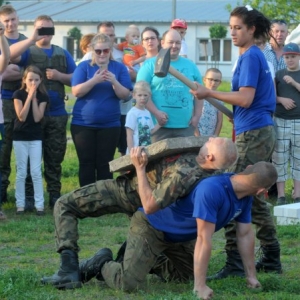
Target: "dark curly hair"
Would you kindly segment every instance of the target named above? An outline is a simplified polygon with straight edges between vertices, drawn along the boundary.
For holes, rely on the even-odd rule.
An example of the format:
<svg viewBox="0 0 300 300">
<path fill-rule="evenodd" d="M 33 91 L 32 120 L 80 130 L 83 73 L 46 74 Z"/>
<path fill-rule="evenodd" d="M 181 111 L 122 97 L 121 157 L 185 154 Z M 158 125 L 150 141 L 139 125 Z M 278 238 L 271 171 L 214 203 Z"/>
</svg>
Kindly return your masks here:
<svg viewBox="0 0 300 300">
<path fill-rule="evenodd" d="M 270 35 L 271 25 L 271 21 L 260 12 L 257 10 L 249 6 L 238 6 L 240 7 L 237 7 L 230 13 L 230 17 L 234 16 L 239 18 L 243 20 L 243 22 L 248 28 L 255 27 L 255 31 L 253 36 L 254 38 L 265 37 L 267 40 Z"/>
</svg>

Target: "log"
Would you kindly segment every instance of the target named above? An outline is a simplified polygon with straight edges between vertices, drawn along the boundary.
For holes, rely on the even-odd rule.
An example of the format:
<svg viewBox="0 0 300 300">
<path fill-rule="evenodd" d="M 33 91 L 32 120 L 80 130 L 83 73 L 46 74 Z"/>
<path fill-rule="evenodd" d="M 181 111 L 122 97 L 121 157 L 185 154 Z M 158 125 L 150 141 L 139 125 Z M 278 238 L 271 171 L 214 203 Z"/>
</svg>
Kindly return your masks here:
<svg viewBox="0 0 300 300">
<path fill-rule="evenodd" d="M 148 156 L 149 162 L 166 156 L 173 155 L 186 152 L 193 152 L 198 153 L 200 149 L 208 139 L 210 137 L 201 137 L 203 136 L 197 137 L 192 136 L 190 137 L 186 137 L 170 138 L 162 140 L 145 147 L 145 150 Z M 130 155 L 126 155 L 109 162 L 110 170 L 112 172 L 119 172 L 128 171 L 134 169 L 134 166 L 132 165 Z"/>
</svg>

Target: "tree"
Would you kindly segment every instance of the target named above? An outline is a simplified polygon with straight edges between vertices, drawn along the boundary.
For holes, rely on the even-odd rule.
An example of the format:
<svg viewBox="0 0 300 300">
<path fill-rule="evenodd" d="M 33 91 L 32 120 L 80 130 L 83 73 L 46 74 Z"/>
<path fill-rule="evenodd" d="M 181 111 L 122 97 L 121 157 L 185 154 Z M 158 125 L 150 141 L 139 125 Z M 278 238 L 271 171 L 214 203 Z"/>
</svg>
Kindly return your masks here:
<svg viewBox="0 0 300 300">
<path fill-rule="evenodd" d="M 223 25 L 219 24 L 215 24 L 215 25 L 210 26 L 209 30 L 210 34 L 210 38 L 214 38 L 221 39 L 225 38 L 227 34 L 227 28 Z"/>
<path fill-rule="evenodd" d="M 81 30 L 76 27 L 71 28 L 68 32 L 68 36 L 72 37 L 73 38 L 79 42 L 82 36 Z"/>
<path fill-rule="evenodd" d="M 75 60 L 82 56 L 82 54 L 79 48 L 79 43 L 82 36 L 81 30 L 75 26 L 68 31 L 68 36 L 72 39 L 68 39 L 72 42 L 68 42 L 68 47 L 67 47 L 69 52 L 73 53 L 73 56 Z M 75 41 L 75 46 L 74 44 Z"/>
<path fill-rule="evenodd" d="M 267 17 L 272 20 L 273 19 L 282 19 L 286 21 L 290 25 L 292 25 L 292 27 L 296 27 L 300 22 L 300 0 L 243 0 L 242 5 L 249 5 L 263 13 Z M 230 4 L 225 7 L 230 11 L 234 10 L 232 8 Z M 241 5 L 239 2 L 238 5 Z"/>
<path fill-rule="evenodd" d="M 217 68 L 219 64 L 220 58 L 221 43 L 220 39 L 222 39 L 226 38 L 227 33 L 227 29 L 224 25 L 218 24 L 217 24 L 210 26 L 209 30 L 212 46 L 213 54 L 211 58 L 214 61 L 213 66 L 213 67 Z"/>
</svg>

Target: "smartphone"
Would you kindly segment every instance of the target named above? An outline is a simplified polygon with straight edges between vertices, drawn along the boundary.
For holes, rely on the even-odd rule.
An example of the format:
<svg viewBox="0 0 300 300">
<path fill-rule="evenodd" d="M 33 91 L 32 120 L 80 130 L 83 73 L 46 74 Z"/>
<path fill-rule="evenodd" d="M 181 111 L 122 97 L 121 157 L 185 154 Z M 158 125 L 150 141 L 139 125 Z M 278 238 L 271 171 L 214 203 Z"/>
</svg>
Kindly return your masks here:
<svg viewBox="0 0 300 300">
<path fill-rule="evenodd" d="M 55 33 L 55 28 L 53 27 L 43 27 L 38 29 L 38 34 L 39 36 L 48 35 L 54 35 Z"/>
</svg>

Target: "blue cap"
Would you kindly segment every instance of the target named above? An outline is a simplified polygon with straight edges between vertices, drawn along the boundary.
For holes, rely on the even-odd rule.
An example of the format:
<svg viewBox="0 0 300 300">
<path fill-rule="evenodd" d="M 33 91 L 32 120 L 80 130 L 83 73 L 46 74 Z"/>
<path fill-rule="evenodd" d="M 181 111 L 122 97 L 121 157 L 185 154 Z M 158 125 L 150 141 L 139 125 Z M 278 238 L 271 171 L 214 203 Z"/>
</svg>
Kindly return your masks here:
<svg viewBox="0 0 300 300">
<path fill-rule="evenodd" d="M 295 43 L 290 43 L 286 44 L 283 48 L 283 55 L 290 54 L 300 55 L 300 51 L 299 46 Z"/>
</svg>

